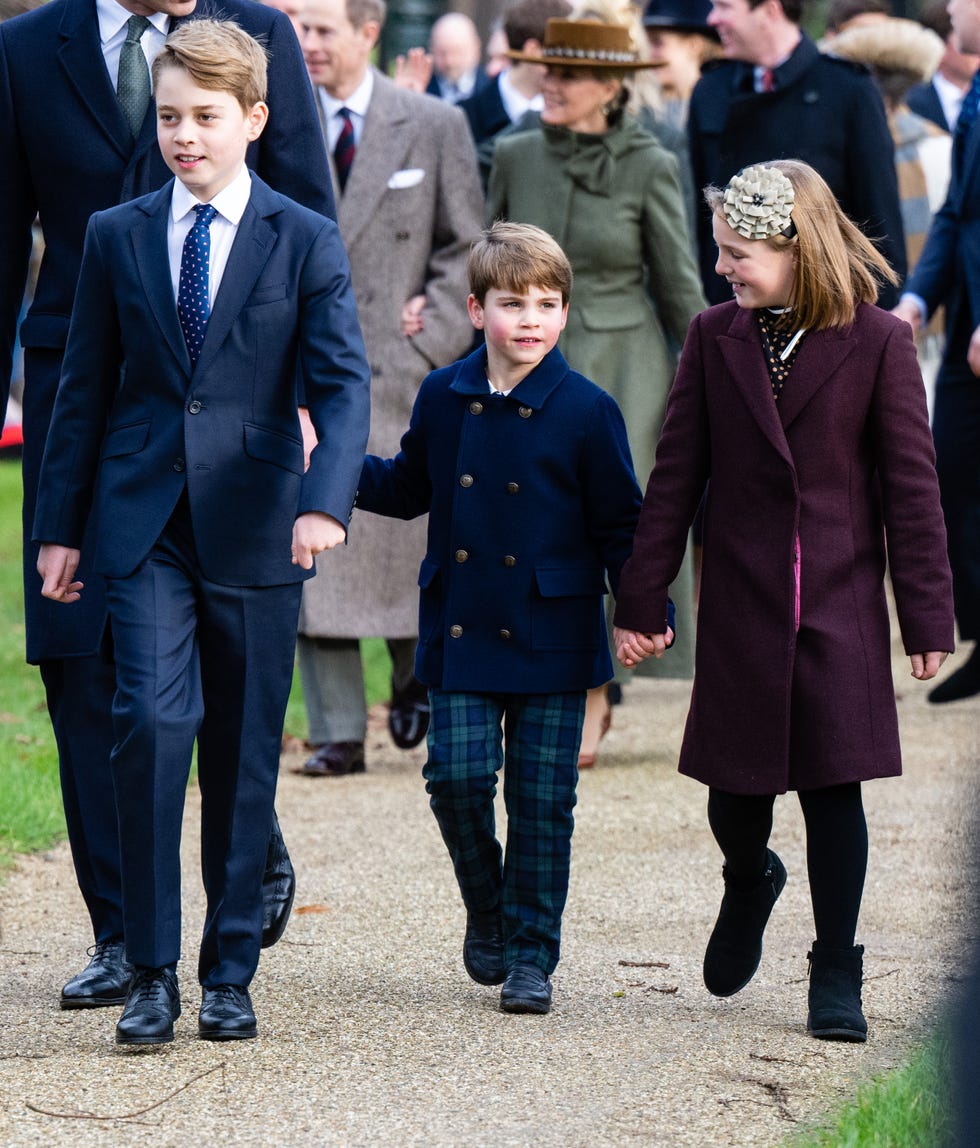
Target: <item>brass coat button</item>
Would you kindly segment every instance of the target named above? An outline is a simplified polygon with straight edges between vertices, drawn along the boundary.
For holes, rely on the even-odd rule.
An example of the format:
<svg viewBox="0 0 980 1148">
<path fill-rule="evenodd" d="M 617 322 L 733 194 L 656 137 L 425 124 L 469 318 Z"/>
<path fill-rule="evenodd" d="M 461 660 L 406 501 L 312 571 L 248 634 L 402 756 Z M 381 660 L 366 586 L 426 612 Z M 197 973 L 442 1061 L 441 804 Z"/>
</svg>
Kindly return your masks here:
<svg viewBox="0 0 980 1148">
<path fill-rule="evenodd" d="M 503 564 L 507 567 L 514 567 L 517 563 L 517 558 L 511 555 L 506 555 L 503 560 Z"/>
<path fill-rule="evenodd" d="M 468 474 L 463 474 L 459 480 L 460 485 L 465 488 L 468 488 L 472 486 L 474 482 L 474 477 Z"/>
<path fill-rule="evenodd" d="M 474 401 L 469 406 L 470 413 L 474 415 L 480 415 L 483 411 L 484 408 L 482 403 L 478 401 Z"/>
<path fill-rule="evenodd" d="M 504 640 L 509 640 L 511 637 L 511 630 L 504 628 L 499 631 L 499 637 Z"/>
<path fill-rule="evenodd" d="M 455 553 L 455 559 L 457 563 L 465 563 L 469 556 L 468 553 L 465 549 L 458 549 Z"/>
<path fill-rule="evenodd" d="M 526 406 L 521 406 L 519 409 L 519 416 L 526 419 L 531 417 L 532 409 Z"/>
<path fill-rule="evenodd" d="M 509 482 L 506 486 L 506 490 L 508 494 L 515 494 L 519 492 L 519 484 L 515 482 Z"/>
<path fill-rule="evenodd" d="M 462 626 L 458 625 L 451 625 L 449 632 L 451 637 L 458 638 L 462 636 L 463 630 Z"/>
</svg>

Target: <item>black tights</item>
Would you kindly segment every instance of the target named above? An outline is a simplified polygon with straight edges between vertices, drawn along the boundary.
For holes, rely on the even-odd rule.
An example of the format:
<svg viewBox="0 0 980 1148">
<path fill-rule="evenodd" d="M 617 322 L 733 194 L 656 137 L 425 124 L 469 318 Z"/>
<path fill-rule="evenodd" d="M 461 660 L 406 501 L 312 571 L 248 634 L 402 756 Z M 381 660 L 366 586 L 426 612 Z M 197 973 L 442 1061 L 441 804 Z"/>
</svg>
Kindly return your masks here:
<svg viewBox="0 0 980 1148">
<path fill-rule="evenodd" d="M 854 942 L 867 865 L 868 839 L 860 786 L 859 782 L 797 793 L 806 825 L 807 863 L 816 939 L 830 948 L 850 948 Z M 727 877 L 737 885 L 748 887 L 758 882 L 767 865 L 766 849 L 771 831 L 774 796 L 736 795 L 710 787 L 708 801 L 709 826 L 724 855 Z"/>
</svg>

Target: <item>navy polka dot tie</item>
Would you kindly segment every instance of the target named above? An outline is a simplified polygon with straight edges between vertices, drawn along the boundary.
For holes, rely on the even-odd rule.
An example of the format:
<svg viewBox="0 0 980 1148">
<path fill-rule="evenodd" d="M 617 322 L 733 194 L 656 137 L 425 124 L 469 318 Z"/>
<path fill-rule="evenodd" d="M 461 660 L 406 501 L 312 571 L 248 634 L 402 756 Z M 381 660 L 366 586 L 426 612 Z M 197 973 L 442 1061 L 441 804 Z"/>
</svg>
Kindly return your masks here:
<svg viewBox="0 0 980 1148">
<path fill-rule="evenodd" d="M 212 205 L 197 204 L 194 209 L 197 217 L 183 243 L 177 300 L 178 314 L 192 364 L 196 364 L 204 339 L 210 311 L 209 290 L 210 224 L 217 211 Z"/>
</svg>

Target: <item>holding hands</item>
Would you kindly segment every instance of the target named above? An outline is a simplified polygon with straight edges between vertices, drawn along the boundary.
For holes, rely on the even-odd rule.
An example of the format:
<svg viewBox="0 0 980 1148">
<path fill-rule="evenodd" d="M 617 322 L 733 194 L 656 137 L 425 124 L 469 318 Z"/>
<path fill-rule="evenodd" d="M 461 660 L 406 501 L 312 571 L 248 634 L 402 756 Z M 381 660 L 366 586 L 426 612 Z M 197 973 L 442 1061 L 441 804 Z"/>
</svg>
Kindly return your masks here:
<svg viewBox="0 0 980 1148">
<path fill-rule="evenodd" d="M 673 631 L 668 627 L 664 634 L 646 634 L 614 627 L 613 635 L 618 660 L 625 668 L 632 668 L 650 656 L 661 659 L 673 640 Z"/>
<path fill-rule="evenodd" d="M 311 569 L 316 555 L 343 543 L 346 538 L 346 529 L 340 522 L 331 516 L 321 512 L 309 512 L 299 516 L 294 522 L 291 548 L 292 564 L 299 565 L 304 569 Z"/>
</svg>

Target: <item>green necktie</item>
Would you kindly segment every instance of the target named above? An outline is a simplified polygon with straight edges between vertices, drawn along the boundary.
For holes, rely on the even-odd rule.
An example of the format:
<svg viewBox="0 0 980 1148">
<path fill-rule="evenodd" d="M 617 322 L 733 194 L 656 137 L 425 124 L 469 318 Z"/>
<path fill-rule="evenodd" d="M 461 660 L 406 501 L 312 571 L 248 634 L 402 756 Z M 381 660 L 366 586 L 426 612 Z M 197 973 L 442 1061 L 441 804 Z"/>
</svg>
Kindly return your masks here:
<svg viewBox="0 0 980 1148">
<path fill-rule="evenodd" d="M 134 137 L 139 135 L 150 99 L 151 87 L 149 70 L 141 44 L 141 36 L 150 25 L 149 19 L 139 15 L 132 15 L 127 22 L 127 36 L 121 50 L 117 86 L 117 95 Z"/>
</svg>

